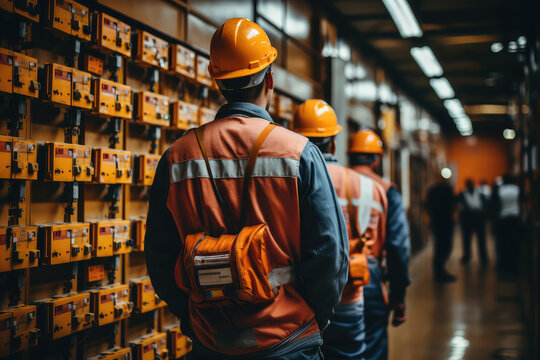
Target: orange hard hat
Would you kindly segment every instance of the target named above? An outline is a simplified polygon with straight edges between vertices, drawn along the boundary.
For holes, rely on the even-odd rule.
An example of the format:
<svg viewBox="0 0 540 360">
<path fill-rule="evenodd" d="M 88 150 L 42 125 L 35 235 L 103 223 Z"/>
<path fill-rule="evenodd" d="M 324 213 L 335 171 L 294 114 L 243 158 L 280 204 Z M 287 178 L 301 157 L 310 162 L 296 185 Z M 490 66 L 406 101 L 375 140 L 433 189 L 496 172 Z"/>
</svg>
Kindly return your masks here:
<svg viewBox="0 0 540 360">
<path fill-rule="evenodd" d="M 212 38 L 210 46 L 210 62 L 208 67 L 210 75 L 215 79 L 229 79 L 247 76 L 255 74 L 267 67 L 277 58 L 277 50 L 271 44 L 267 35 L 261 27 L 255 23 L 245 18 L 230 18 L 217 29 Z"/>
<path fill-rule="evenodd" d="M 343 127 L 338 124 L 336 115 L 334 111 L 325 101 L 317 99 L 311 99 L 306 101 L 297 108 L 294 118 L 294 131 L 307 137 L 329 137 L 334 136 L 341 132 L 342 128 Z"/>
<path fill-rule="evenodd" d="M 367 129 L 361 130 L 355 133 L 352 138 L 349 145 L 348 153 L 364 153 L 383 154 L 383 143 L 381 139 L 374 131 Z"/>
</svg>

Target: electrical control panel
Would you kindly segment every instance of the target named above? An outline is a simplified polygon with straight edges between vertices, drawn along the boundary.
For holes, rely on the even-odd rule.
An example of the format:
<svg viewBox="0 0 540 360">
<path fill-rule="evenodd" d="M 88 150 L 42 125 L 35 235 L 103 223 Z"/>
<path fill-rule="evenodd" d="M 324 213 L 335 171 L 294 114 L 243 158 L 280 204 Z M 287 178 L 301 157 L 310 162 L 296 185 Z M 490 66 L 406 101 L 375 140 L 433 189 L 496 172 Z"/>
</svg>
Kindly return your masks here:
<svg viewBox="0 0 540 360">
<path fill-rule="evenodd" d="M 153 125 L 164 126 L 169 126 L 170 121 L 169 106 L 169 97 L 148 91 L 142 91 L 137 93 L 137 122 Z"/>
<path fill-rule="evenodd" d="M 131 348 L 126 348 L 116 347 L 103 352 L 97 356 L 89 358 L 89 360 L 131 360 L 132 358 Z"/>
<path fill-rule="evenodd" d="M 172 116 L 171 127 L 175 129 L 182 130 L 187 130 L 199 126 L 199 114 L 198 116 L 199 107 L 196 105 L 185 102 L 185 101 L 178 100 L 172 103 Z"/>
<path fill-rule="evenodd" d="M 13 51 L 4 48 L 0 48 L 0 92 L 12 93 L 13 89 Z"/>
<path fill-rule="evenodd" d="M 70 106 L 71 102 L 72 72 L 72 68 L 54 63 L 45 65 L 46 73 L 46 95 L 48 100 L 54 103 Z"/>
<path fill-rule="evenodd" d="M 139 30 L 137 33 L 137 49 L 136 60 L 141 63 L 157 67 L 164 70 L 169 70 L 169 43 L 145 31 Z"/>
<path fill-rule="evenodd" d="M 95 80 L 94 91 L 95 98 L 94 111 L 100 115 L 130 119 L 132 118 L 133 109 L 132 96 L 132 92 L 130 87 L 122 84 L 100 78 Z"/>
<path fill-rule="evenodd" d="M 69 182 L 74 181 L 73 167 L 73 145 L 64 143 L 46 143 L 45 147 L 47 156 L 47 167 L 45 173 L 45 179 L 53 181 L 60 181 Z"/>
<path fill-rule="evenodd" d="M 208 87 L 212 87 L 214 83 L 214 82 L 208 70 L 208 68 L 210 61 L 208 58 L 198 55 L 196 59 L 197 63 L 197 73 L 196 78 L 199 83 Z"/>
<path fill-rule="evenodd" d="M 94 163 L 96 167 L 95 175 L 95 179 L 98 183 L 113 184 L 130 184 L 132 181 L 133 169 L 132 171 L 131 153 L 128 151 L 102 148 L 104 149 L 94 149 Z"/>
<path fill-rule="evenodd" d="M 101 221 L 91 221 L 91 236 L 94 249 L 94 253 L 96 257 L 104 257 L 131 252 L 133 247 L 133 241 L 130 236 L 131 233 L 129 220 L 103 220 Z"/>
<path fill-rule="evenodd" d="M 13 307 L 0 311 L 0 316 L 7 314 L 11 314 L 10 329 L 9 328 L 10 336 L 10 353 L 13 354 L 17 352 L 31 348 L 37 344 L 38 332 L 39 331 L 36 327 L 36 305 L 18 305 Z M 4 339 L 0 337 L 0 347 L 1 349 Z M 0 328 L 0 334 L 4 333 Z"/>
<path fill-rule="evenodd" d="M 130 300 L 130 295 L 129 286 L 126 284 L 115 284 L 102 287 L 102 288 L 91 290 L 91 306 L 92 310 L 95 315 L 95 319 L 98 326 L 102 326 L 113 322 L 127 318 L 130 316 L 133 308 L 133 304 Z"/>
<path fill-rule="evenodd" d="M 217 112 L 214 110 L 209 108 L 201 107 L 199 109 L 199 125 L 203 125 L 210 122 L 214 120 Z"/>
<path fill-rule="evenodd" d="M 13 9 L 14 13 L 18 14 L 26 18 L 36 22 L 40 22 L 40 15 L 41 9 L 39 4 L 39 0 L 13 0 Z"/>
<path fill-rule="evenodd" d="M 191 50 L 184 46 L 177 44 L 171 44 L 171 70 L 176 73 L 187 77 L 195 80 L 196 74 L 196 56 L 195 52 Z"/>
<path fill-rule="evenodd" d="M 105 273 L 105 269 L 103 264 L 96 264 L 98 265 L 94 265 L 88 266 L 85 272 L 85 278 L 86 282 L 93 282 L 100 281 L 104 279 L 105 279 L 106 274 Z"/>
<path fill-rule="evenodd" d="M 12 13 L 13 11 L 13 0 L 0 0 L 0 9 L 1 9 L 8 12 Z"/>
<path fill-rule="evenodd" d="M 152 186 L 158 164 L 161 156 L 157 155 L 144 154 L 137 157 L 137 184 L 145 186 Z"/>
<path fill-rule="evenodd" d="M 50 2 L 49 15 L 51 24 L 54 29 L 58 30 L 81 39 L 89 41 L 91 38 L 90 13 L 88 8 L 74 1 L 68 0 L 51 0 Z"/>
<path fill-rule="evenodd" d="M 71 105 L 77 107 L 90 110 L 93 106 L 94 102 L 94 96 L 92 93 L 92 78 L 91 74 L 77 69 L 72 69 L 72 86 L 71 101 Z"/>
<path fill-rule="evenodd" d="M 288 97 L 281 95 L 279 95 L 277 99 L 277 114 L 279 118 L 284 120 L 291 121 L 293 120 L 294 114 L 294 108 L 292 99 Z"/>
<path fill-rule="evenodd" d="M 134 219 L 132 220 L 132 224 L 134 243 L 134 251 L 144 251 L 144 240 L 146 232 L 146 219 L 144 218 L 137 218 L 139 219 Z"/>
<path fill-rule="evenodd" d="M 13 55 L 13 93 L 30 97 L 38 98 L 41 85 L 38 81 L 38 72 L 37 66 L 38 64 L 37 59 L 20 53 L 14 52 Z"/>
<path fill-rule="evenodd" d="M 118 53 L 129 58 L 131 55 L 131 27 L 127 24 L 105 13 L 99 13 L 97 24 L 97 41 L 98 45 L 104 48 Z"/>
<path fill-rule="evenodd" d="M 137 313 L 143 313 L 157 309 L 166 306 L 166 303 L 159 298 L 155 292 L 150 279 L 147 277 L 144 278 L 134 279 L 131 281 L 132 285 L 132 290 L 134 306 L 134 311 Z"/>
<path fill-rule="evenodd" d="M 11 312 L 0 312 L 0 358 L 6 357 L 10 355 L 11 345 L 11 332 L 12 316 Z"/>
<path fill-rule="evenodd" d="M 91 257 L 92 251 L 90 240 L 90 232 L 88 223 L 65 223 L 61 224 L 47 224 L 43 226 L 44 252 L 45 264 L 52 265 L 87 259 Z"/>
<path fill-rule="evenodd" d="M 82 65 L 84 70 L 98 76 L 102 76 L 104 72 L 104 60 L 99 57 L 89 54 L 85 54 L 82 58 Z"/>
<path fill-rule="evenodd" d="M 133 356 L 135 360 L 153 360 L 157 358 L 162 359 L 169 359 L 169 352 L 167 348 L 166 338 L 168 334 L 164 333 L 151 333 L 140 338 L 130 343 L 133 350 Z"/>
<path fill-rule="evenodd" d="M 72 144 L 73 154 L 73 172 L 75 181 L 84 182 L 89 182 L 93 179 L 95 171 L 92 155 L 92 148 L 84 145 Z"/>
<path fill-rule="evenodd" d="M 91 311 L 90 304 L 90 293 L 71 293 L 57 296 L 50 299 L 46 299 L 37 301 L 40 328 L 44 336 L 54 340 L 91 327 L 93 326 L 94 315 Z"/>
<path fill-rule="evenodd" d="M 9 136 L 0 135 L 0 178 L 7 179 L 11 178 L 12 153 L 13 139 Z"/>
<path fill-rule="evenodd" d="M 3 226 L 0 229 L 0 272 L 11 271 L 12 269 L 12 246 L 10 238 L 7 233 L 8 228 Z M 1 338 L 0 340 L 0 354 L 1 352 Z"/>
<path fill-rule="evenodd" d="M 12 179 L 27 180 L 37 180 L 38 173 L 37 152 L 37 143 L 33 140 L 13 137 L 12 140 L 12 156 L 11 177 Z"/>
<path fill-rule="evenodd" d="M 182 334 L 179 326 L 174 326 L 174 327 L 167 329 L 167 342 L 170 354 L 171 359 L 177 359 L 182 357 L 188 354 L 192 349 L 192 340 L 188 337 Z"/>
<path fill-rule="evenodd" d="M 11 243 L 12 251 L 11 257 L 13 270 L 29 268 L 38 266 L 40 255 L 40 250 L 38 250 L 37 237 L 37 226 L 12 226 L 7 229 L 7 241 Z M 0 241 L 0 247 L 1 245 L 1 239 Z"/>
</svg>

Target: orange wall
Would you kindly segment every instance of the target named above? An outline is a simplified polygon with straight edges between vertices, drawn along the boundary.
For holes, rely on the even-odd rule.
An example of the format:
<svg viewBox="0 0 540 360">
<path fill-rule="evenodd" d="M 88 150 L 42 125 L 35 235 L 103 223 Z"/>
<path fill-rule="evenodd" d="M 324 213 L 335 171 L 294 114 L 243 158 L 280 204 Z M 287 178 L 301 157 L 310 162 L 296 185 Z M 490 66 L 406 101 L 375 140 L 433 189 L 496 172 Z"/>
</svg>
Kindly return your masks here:
<svg viewBox="0 0 540 360">
<path fill-rule="evenodd" d="M 454 137 L 448 142 L 447 149 L 447 156 L 449 163 L 454 166 L 457 177 L 455 184 L 457 190 L 463 189 L 467 178 L 473 178 L 476 184 L 479 184 L 481 180 L 487 180 L 490 185 L 496 177 L 509 171 L 509 143 L 501 137 L 473 136 L 467 137 Z"/>
</svg>

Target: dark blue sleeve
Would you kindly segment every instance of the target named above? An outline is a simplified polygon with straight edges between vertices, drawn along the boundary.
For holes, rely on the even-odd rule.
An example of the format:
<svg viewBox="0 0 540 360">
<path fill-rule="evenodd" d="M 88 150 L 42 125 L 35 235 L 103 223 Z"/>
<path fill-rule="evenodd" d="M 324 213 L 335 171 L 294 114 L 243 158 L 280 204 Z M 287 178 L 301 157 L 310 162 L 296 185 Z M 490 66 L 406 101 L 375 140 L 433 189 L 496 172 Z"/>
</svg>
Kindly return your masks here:
<svg viewBox="0 0 540 360">
<path fill-rule="evenodd" d="M 408 222 L 402 203 L 402 198 L 399 192 L 393 186 L 387 191 L 388 203 L 387 230 L 385 243 L 386 257 L 388 272 L 389 288 L 390 292 L 389 297 L 390 303 L 399 304 L 404 304 L 405 300 L 406 287 L 410 284 L 409 272 L 408 268 L 410 256 L 410 240 Z"/>
<path fill-rule="evenodd" d="M 191 330 L 189 321 L 188 296 L 177 287 L 174 275 L 175 265 L 181 250 L 181 243 L 177 227 L 172 215 L 167 207 L 167 202 L 169 182 L 168 151 L 162 157 L 158 165 L 150 194 L 149 207 L 146 226 L 145 245 L 146 263 L 148 272 L 154 288 L 158 296 L 167 303 L 171 311 L 180 318 L 182 330 L 186 335 L 191 335 Z"/>
<path fill-rule="evenodd" d="M 347 232 L 341 208 L 322 154 L 316 146 L 308 142 L 301 156 L 299 168 L 299 190 L 301 233 L 301 261 L 299 267 L 299 289 L 302 295 L 314 310 L 320 329 L 324 329 L 333 313 L 334 306 L 339 303 L 342 291 L 348 276 L 348 241 Z"/>
</svg>

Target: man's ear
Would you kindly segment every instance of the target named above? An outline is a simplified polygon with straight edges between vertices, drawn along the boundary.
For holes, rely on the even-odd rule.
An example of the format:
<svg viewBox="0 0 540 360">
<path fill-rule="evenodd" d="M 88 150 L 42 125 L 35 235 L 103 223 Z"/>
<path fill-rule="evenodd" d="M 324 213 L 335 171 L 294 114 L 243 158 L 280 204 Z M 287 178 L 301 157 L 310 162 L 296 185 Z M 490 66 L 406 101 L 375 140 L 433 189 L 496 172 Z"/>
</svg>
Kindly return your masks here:
<svg viewBox="0 0 540 360">
<path fill-rule="evenodd" d="M 273 72 L 274 71 L 270 70 L 267 75 L 266 78 L 266 86 L 268 90 L 274 90 L 274 85 Z"/>
</svg>

